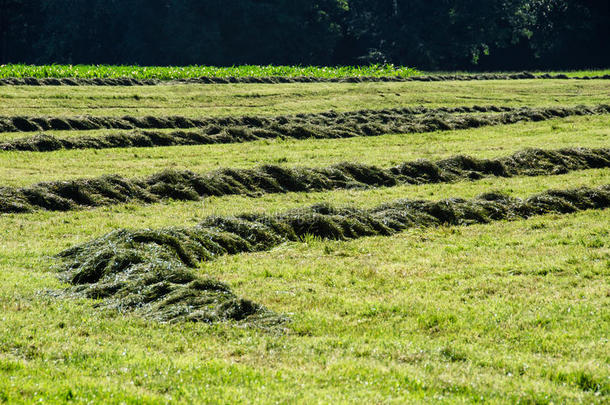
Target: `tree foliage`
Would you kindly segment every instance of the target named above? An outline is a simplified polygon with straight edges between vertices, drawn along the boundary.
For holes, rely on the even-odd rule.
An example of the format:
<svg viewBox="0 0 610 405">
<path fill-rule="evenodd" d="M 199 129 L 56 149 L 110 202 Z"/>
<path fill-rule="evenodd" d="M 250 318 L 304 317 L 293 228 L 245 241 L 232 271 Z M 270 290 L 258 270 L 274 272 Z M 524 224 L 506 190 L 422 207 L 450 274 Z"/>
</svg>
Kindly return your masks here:
<svg viewBox="0 0 610 405">
<path fill-rule="evenodd" d="M 333 65 L 342 64 L 389 63 L 415 66 L 426 69 L 487 69 L 564 68 L 605 66 L 610 65 L 610 3 L 588 0 L 205 0 L 0 0 L 0 62 L 171 65 L 200 64 L 212 65 L 269 64 Z"/>
</svg>

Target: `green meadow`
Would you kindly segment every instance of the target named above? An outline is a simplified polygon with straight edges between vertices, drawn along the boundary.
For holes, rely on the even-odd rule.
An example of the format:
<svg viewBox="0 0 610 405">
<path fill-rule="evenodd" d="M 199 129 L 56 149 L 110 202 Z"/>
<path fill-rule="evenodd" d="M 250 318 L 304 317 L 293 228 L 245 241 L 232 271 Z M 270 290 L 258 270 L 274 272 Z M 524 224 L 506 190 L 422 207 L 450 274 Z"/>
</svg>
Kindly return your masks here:
<svg viewBox="0 0 610 405">
<path fill-rule="evenodd" d="M 268 251 L 224 255 L 198 265 L 196 273 L 227 283 L 238 296 L 250 299 L 289 319 L 280 328 L 264 329 L 233 321 L 161 323 L 132 313 L 100 308 L 101 299 L 59 298 L 52 292 L 68 287 L 58 276 L 56 254 L 120 228 L 135 229 L 193 226 L 212 215 L 231 216 L 246 213 L 276 213 L 323 202 L 338 206 L 372 207 L 402 198 L 434 200 L 474 197 L 495 190 L 521 199 L 550 190 L 609 185 L 610 167 L 525 177 L 487 177 L 471 181 L 315 192 L 211 197 L 189 202 L 169 200 L 152 204 L 131 203 L 71 211 L 0 214 L 0 403 L 406 403 L 607 403 L 610 399 L 610 283 L 610 210 L 593 210 L 466 226 L 415 227 L 394 235 L 334 241 L 315 237 L 283 243 Z M 527 107 L 593 105 L 610 101 L 610 83 L 606 80 L 469 81 L 340 84 L 336 83 L 119 86 L 0 86 L 0 116 L 218 116 L 273 115 L 421 106 L 431 107 L 486 105 Z M 584 116 L 460 130 L 339 139 L 271 140 L 219 145 L 15 152 L 0 151 L 0 187 L 24 187 L 44 182 L 113 175 L 144 177 L 170 168 L 204 173 L 223 168 L 252 168 L 264 165 L 323 167 L 342 162 L 355 162 L 386 167 L 421 158 L 436 160 L 460 154 L 481 158 L 503 157 L 527 148 L 610 148 L 610 115 Z M 341 70 L 221 70 L 135 70 L 132 77 L 176 78 L 197 75 L 331 75 L 387 75 L 381 65 L 375 71 Z M 8 66 L 0 68 L 0 77 L 122 77 L 129 68 Z M 122 130 L 52 131 L 56 136 L 99 135 Z M 0 140 L 24 137 L 26 133 L 0 133 Z M 410 69 L 392 74 L 415 74 Z"/>
</svg>

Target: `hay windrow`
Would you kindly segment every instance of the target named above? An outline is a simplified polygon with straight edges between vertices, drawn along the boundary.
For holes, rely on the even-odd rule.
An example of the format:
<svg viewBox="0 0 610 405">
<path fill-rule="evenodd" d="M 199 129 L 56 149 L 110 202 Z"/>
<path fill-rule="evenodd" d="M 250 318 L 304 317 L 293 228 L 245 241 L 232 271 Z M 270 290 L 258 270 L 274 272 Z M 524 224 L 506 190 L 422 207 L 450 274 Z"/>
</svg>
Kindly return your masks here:
<svg viewBox="0 0 610 405">
<path fill-rule="evenodd" d="M 131 202 L 151 203 L 166 199 L 194 201 L 211 196 L 236 195 L 257 196 L 270 193 L 305 192 L 329 191 L 338 189 L 386 187 L 411 184 L 426 184 L 478 179 L 488 176 L 539 176 L 561 174 L 571 171 L 610 167 L 610 149 L 571 148 L 555 150 L 526 149 L 509 156 L 492 159 L 480 159 L 459 155 L 434 162 L 422 159 L 387 168 L 347 162 L 324 168 L 288 167 L 267 165 L 252 169 L 233 169 L 227 168 L 201 175 L 188 171 L 167 170 L 142 179 L 128 179 L 117 175 L 95 178 L 43 183 L 23 188 L 0 187 L 0 213 L 24 213 L 39 210 L 63 211 Z"/>
<path fill-rule="evenodd" d="M 15 132 L 16 125 L 24 131 L 36 130 L 38 124 L 47 128 L 51 121 L 63 128 L 74 128 L 75 123 L 91 119 L 94 124 L 88 129 L 95 129 L 99 125 L 108 125 L 112 128 L 129 128 L 132 124 L 137 127 L 184 128 L 201 127 L 197 130 L 168 132 L 152 131 L 139 131 L 128 133 L 113 133 L 100 136 L 79 135 L 65 138 L 44 134 L 6 141 L 0 144 L 0 151 L 22 151 L 49 152 L 64 149 L 95 149 L 137 147 L 151 147 L 239 143 L 268 139 L 333 139 L 366 136 L 378 136 L 391 133 L 421 133 L 442 130 L 457 130 L 544 120 L 574 116 L 610 114 L 610 105 L 599 105 L 592 107 L 582 106 L 572 107 L 532 108 L 460 107 L 448 109 L 443 108 L 431 110 L 421 109 L 369 110 L 347 113 L 330 112 L 318 114 L 273 117 L 212 118 L 204 120 L 194 120 L 181 117 L 159 118 L 136 118 L 132 117 L 116 118 L 84 117 L 70 119 L 73 125 L 62 126 L 57 123 L 60 119 L 47 120 L 40 118 L 0 118 L 0 130 Z M 484 111 L 498 111 L 503 113 L 481 113 Z M 473 110 L 479 112 L 475 114 L 464 112 Z"/>
<path fill-rule="evenodd" d="M 442 81 L 470 81 L 503 80 L 547 79 L 562 80 L 610 80 L 610 75 L 605 75 L 570 77 L 564 74 L 548 74 L 536 75 L 529 72 L 505 74 L 484 73 L 480 74 L 445 75 L 424 75 L 404 77 L 398 76 L 387 76 L 383 77 L 365 76 L 344 77 L 340 78 L 310 77 L 306 76 L 294 77 L 275 76 L 267 77 L 203 77 L 172 80 L 121 78 L 38 78 L 31 77 L 21 78 L 0 78 L 0 86 L 14 85 L 27 86 L 141 86 L 187 84 L 274 84 L 297 83 L 361 83 L 384 82 L 408 82 L 417 81 L 421 82 Z"/>
<path fill-rule="evenodd" d="M 255 128 L 264 128 L 288 124 L 304 126 L 309 125 L 320 126 L 364 123 L 374 120 L 385 122 L 397 119 L 402 116 L 494 112 L 508 112 L 521 110 L 517 107 L 497 106 L 492 105 L 484 106 L 469 106 L 431 108 L 423 107 L 409 107 L 392 109 L 370 110 L 362 110 L 346 112 L 340 112 L 330 111 L 326 112 L 278 116 L 256 116 L 189 118 L 180 116 L 155 117 L 151 116 L 137 117 L 133 116 L 115 117 L 85 116 L 63 117 L 50 117 L 10 116 L 0 117 L 0 132 L 31 132 L 49 130 L 75 130 L 124 129 L 177 129 L 200 128 L 207 129 L 211 133 L 224 128 L 238 127 Z"/>
<path fill-rule="evenodd" d="M 164 322 L 193 321 L 215 322 L 233 320 L 252 324 L 281 322 L 283 318 L 250 301 L 237 298 L 226 284 L 198 276 L 194 270 L 200 262 L 212 260 L 219 255 L 268 250 L 284 242 L 297 241 L 308 235 L 334 240 L 347 240 L 368 236 L 396 234 L 410 227 L 483 224 L 499 220 L 515 220 L 548 213 L 565 214 L 590 209 L 604 209 L 610 207 L 610 184 L 601 187 L 548 191 L 523 200 L 492 192 L 470 200 L 455 198 L 439 201 L 399 200 L 370 209 L 342 208 L 321 204 L 276 215 L 246 214 L 233 217 L 210 217 L 193 228 L 169 228 L 157 230 L 118 230 L 59 254 L 61 278 L 72 286 L 57 295 L 98 299 L 101 306 L 116 309 L 123 312 L 135 312 L 146 317 Z"/>
</svg>

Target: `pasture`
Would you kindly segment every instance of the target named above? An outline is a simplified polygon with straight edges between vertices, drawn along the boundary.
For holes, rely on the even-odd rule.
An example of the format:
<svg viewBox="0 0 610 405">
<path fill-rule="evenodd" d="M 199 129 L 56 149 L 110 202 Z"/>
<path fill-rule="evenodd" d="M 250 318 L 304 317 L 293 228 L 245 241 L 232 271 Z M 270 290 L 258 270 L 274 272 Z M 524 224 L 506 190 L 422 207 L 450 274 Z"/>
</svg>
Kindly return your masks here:
<svg viewBox="0 0 610 405">
<path fill-rule="evenodd" d="M 610 396 L 610 283 L 610 81 L 593 72 L 568 72 L 567 77 L 594 76 L 598 79 L 531 79 L 200 84 L 0 86 L 0 403 L 92 403 L 362 402 L 367 403 L 607 403 Z M 36 71 L 23 66 L 0 71 L 0 77 L 126 77 L 125 71 L 49 68 Z M 184 71 L 185 76 L 256 76 L 250 70 Z M 291 71 L 260 70 L 260 76 L 322 76 L 327 73 L 295 69 Z M 328 73 L 333 77 L 388 75 L 383 65 L 376 71 Z M 134 72 L 134 79 L 167 79 L 169 71 Z M 405 79 L 418 72 L 399 71 Z"/>
</svg>

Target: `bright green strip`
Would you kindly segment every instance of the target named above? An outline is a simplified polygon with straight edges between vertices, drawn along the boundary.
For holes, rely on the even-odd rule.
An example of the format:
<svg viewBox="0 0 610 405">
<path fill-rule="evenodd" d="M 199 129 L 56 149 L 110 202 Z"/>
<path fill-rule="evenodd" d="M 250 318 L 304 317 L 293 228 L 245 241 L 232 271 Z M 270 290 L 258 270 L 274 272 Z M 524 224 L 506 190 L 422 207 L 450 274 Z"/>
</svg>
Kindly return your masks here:
<svg viewBox="0 0 610 405">
<path fill-rule="evenodd" d="M 388 65 L 325 67 L 307 66 L 268 66 L 249 65 L 226 67 L 204 66 L 171 66 L 167 67 L 145 66 L 76 65 L 32 65 L 8 64 L 0 67 L 0 78 L 20 78 L 24 77 L 47 78 L 122 78 L 170 80 L 203 77 L 271 77 L 275 76 L 288 77 L 299 77 L 338 78 L 372 76 L 376 77 L 391 76 L 409 77 L 418 74 L 417 70 L 407 67 Z"/>
<path fill-rule="evenodd" d="M 170 80 L 203 77 L 270 77 L 274 76 L 289 77 L 300 77 L 304 76 L 326 78 L 365 77 L 378 77 L 391 76 L 408 77 L 421 74 L 478 74 L 474 72 L 421 72 L 414 68 L 389 64 L 383 65 L 377 64 L 366 66 L 339 66 L 333 67 L 301 66 L 247 65 L 227 67 L 205 66 L 144 66 L 122 65 L 118 66 L 110 65 L 37 65 L 10 64 L 0 66 L 0 78 L 20 78 L 24 77 L 47 78 L 122 78 Z M 590 70 L 533 72 L 537 75 L 546 73 L 553 74 L 564 74 L 570 77 L 596 76 L 610 74 L 610 69 Z M 492 72 L 502 74 L 508 74 L 514 72 Z"/>
</svg>

